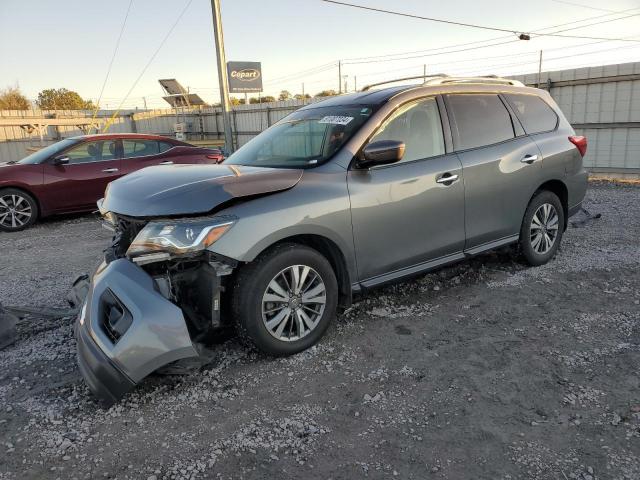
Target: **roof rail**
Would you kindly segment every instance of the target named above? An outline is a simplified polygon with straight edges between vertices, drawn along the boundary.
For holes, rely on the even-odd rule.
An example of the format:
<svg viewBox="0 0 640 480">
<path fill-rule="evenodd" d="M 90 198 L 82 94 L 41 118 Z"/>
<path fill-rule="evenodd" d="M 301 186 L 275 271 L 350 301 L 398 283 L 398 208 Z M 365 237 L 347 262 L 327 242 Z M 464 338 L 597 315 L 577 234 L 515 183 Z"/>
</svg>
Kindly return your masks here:
<svg viewBox="0 0 640 480">
<path fill-rule="evenodd" d="M 492 84 L 501 85 L 524 86 L 522 82 L 516 80 L 504 78 L 493 75 L 488 76 L 468 77 L 445 77 L 433 78 L 425 81 L 425 85 L 435 85 L 467 83 L 468 84 Z"/>
<path fill-rule="evenodd" d="M 443 77 L 449 77 L 445 74 L 434 74 L 430 75 L 423 75 L 407 77 L 389 80 L 381 82 L 371 84 L 367 85 L 359 91 L 363 92 L 367 91 L 374 87 L 386 84 L 393 83 L 401 81 L 413 80 L 418 79 L 425 79 L 425 83 L 427 83 L 426 79 L 435 79 Z"/>
</svg>

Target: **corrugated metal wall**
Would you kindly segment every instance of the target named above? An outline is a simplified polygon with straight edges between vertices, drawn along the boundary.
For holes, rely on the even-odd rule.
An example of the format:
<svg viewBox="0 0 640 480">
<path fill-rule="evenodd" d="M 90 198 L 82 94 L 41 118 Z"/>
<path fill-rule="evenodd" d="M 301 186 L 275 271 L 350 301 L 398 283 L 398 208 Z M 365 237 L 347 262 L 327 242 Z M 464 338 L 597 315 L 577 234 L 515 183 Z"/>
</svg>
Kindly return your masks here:
<svg viewBox="0 0 640 480">
<path fill-rule="evenodd" d="M 585 165 L 594 171 L 640 173 L 640 62 L 624 64 L 546 72 L 541 72 L 540 87 L 548 89 L 578 133 L 586 135 L 589 140 L 588 152 L 585 158 Z M 110 132 L 127 132 L 150 133 L 173 136 L 175 123 L 185 121 L 190 125 L 189 140 L 221 140 L 223 135 L 221 112 L 219 108 L 207 107 L 184 115 L 171 109 L 142 112 L 129 111 L 121 113 L 110 128 Z M 302 101 L 292 100 L 259 105 L 241 105 L 234 108 L 232 115 L 232 128 L 235 144 L 241 146 L 254 136 L 304 104 Z M 0 162 L 19 159 L 28 154 L 28 150 L 57 141 L 61 138 L 83 134 L 80 129 L 73 127 L 49 127 L 42 143 L 37 132 L 28 133 L 18 126 L 0 127 Z M 60 117 L 92 117 L 93 111 L 35 111 L 0 111 L 0 118 L 33 117 L 42 117 L 54 114 Z M 513 77 L 529 85 L 538 85 L 538 74 Z M 113 112 L 101 111 L 98 116 L 107 119 Z M 322 100 L 314 98 L 311 102 Z"/>
<path fill-rule="evenodd" d="M 640 173 L 640 62 L 548 72 L 542 72 L 540 80 L 541 88 L 547 88 L 579 135 L 587 135 L 589 144 L 585 164 L 591 171 Z M 537 74 L 512 77 L 530 85 L 536 85 L 538 81 Z"/>
</svg>

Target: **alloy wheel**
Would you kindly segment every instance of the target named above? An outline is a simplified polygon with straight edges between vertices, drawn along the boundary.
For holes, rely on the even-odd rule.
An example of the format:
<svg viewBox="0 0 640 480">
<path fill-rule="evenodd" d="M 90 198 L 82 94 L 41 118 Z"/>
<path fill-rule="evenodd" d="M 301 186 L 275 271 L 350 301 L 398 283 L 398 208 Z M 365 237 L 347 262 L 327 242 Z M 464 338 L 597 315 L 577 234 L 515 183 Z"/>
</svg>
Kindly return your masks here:
<svg viewBox="0 0 640 480">
<path fill-rule="evenodd" d="M 27 199 L 21 195 L 12 193 L 0 197 L 0 226 L 10 229 L 16 229 L 22 227 L 30 221 L 33 213 L 31 205 Z"/>
<path fill-rule="evenodd" d="M 549 252 L 553 247 L 558 236 L 559 222 L 559 216 L 554 206 L 548 203 L 544 203 L 536 210 L 532 218 L 530 229 L 530 240 L 533 250 L 538 254 L 543 255 Z"/>
<path fill-rule="evenodd" d="M 303 338 L 315 329 L 323 315 L 326 303 L 326 288 L 323 280 L 316 270 L 306 265 L 292 265 L 280 271 L 269 283 L 263 295 L 262 302 L 262 319 L 269 333 L 280 341 L 294 341 Z"/>
</svg>

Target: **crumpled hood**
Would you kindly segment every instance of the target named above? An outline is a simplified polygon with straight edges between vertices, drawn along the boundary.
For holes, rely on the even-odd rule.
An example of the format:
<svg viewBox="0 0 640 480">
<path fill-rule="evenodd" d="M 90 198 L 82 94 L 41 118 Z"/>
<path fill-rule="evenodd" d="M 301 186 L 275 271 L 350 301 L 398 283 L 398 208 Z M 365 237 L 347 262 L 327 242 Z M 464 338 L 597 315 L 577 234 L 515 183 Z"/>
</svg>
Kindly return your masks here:
<svg viewBox="0 0 640 480">
<path fill-rule="evenodd" d="M 204 214 L 236 198 L 274 193 L 291 188 L 296 185 L 302 176 L 303 170 L 253 167 L 222 164 L 224 165 L 182 165 L 149 167 L 132 173 L 110 183 L 107 188 L 101 210 L 136 217 L 147 217 Z"/>
</svg>

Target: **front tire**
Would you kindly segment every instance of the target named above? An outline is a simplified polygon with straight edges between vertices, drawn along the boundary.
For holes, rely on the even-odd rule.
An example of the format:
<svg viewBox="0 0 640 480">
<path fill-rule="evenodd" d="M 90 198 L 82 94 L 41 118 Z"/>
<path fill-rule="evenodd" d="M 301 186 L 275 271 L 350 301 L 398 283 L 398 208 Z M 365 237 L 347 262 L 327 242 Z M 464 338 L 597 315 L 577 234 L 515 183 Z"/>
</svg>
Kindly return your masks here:
<svg viewBox="0 0 640 480">
<path fill-rule="evenodd" d="M 564 210 L 558 197 L 551 191 L 541 191 L 533 197 L 526 210 L 520 232 L 520 248 L 524 258 L 530 265 L 535 266 L 543 265 L 555 256 L 560 246 L 564 228 Z"/>
<path fill-rule="evenodd" d="M 335 316 L 338 298 L 338 288 L 335 274 L 328 260 L 314 249 L 296 244 L 282 244 L 271 249 L 240 269 L 235 279 L 232 296 L 232 311 L 240 337 L 254 345 L 261 351 L 276 356 L 289 355 L 305 350 L 319 341 Z"/>
<path fill-rule="evenodd" d="M 0 231 L 12 232 L 13 231 L 19 231 L 29 227 L 37 220 L 38 214 L 38 204 L 32 196 L 21 190 L 10 188 L 0 189 Z"/>
</svg>

